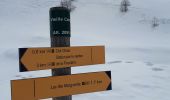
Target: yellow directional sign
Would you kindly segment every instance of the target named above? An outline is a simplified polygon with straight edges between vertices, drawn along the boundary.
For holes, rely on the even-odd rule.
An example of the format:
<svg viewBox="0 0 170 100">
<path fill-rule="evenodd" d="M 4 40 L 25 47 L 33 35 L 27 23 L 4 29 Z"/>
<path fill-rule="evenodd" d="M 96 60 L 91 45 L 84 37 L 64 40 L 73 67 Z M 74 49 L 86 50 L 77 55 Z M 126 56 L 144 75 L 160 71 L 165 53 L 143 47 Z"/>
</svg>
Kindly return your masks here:
<svg viewBox="0 0 170 100">
<path fill-rule="evenodd" d="M 20 68 L 20 72 L 28 71 L 41 70 L 48 69 L 61 68 L 70 67 L 87 65 L 100 64 L 104 64 L 105 62 L 105 50 L 104 46 L 81 46 L 79 47 L 65 47 L 47 48 L 20 48 L 19 51 L 19 58 Z"/>
<path fill-rule="evenodd" d="M 70 95 L 86 93 L 93 92 L 109 90 L 111 90 L 111 72 L 109 71 L 105 71 L 107 72 L 98 72 L 92 73 L 78 74 L 62 76 L 49 77 L 45 78 L 30 79 L 20 80 L 15 80 L 11 81 L 12 93 L 12 100 L 35 100 L 48 98 L 55 97 L 66 96 Z"/>
</svg>

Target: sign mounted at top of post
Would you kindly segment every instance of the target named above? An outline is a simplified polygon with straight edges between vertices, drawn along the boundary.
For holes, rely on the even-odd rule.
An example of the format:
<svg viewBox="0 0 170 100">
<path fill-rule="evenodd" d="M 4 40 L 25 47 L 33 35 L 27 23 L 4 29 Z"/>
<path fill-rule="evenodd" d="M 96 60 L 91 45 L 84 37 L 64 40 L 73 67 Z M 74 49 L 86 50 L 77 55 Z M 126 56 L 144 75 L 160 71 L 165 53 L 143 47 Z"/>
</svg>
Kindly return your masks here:
<svg viewBox="0 0 170 100">
<path fill-rule="evenodd" d="M 20 72 L 28 71 L 41 70 L 48 69 L 61 68 L 65 68 L 69 66 L 71 67 L 78 66 L 88 65 L 99 64 L 104 64 L 105 62 L 105 51 L 104 46 L 81 46 L 79 47 L 64 47 L 46 48 L 20 48 L 19 50 L 19 54 Z"/>
<path fill-rule="evenodd" d="M 60 36 L 58 37 L 62 36 L 66 37 L 70 37 L 70 12 L 67 8 L 61 7 L 54 7 L 50 9 L 50 35 L 53 36 Z"/>
</svg>

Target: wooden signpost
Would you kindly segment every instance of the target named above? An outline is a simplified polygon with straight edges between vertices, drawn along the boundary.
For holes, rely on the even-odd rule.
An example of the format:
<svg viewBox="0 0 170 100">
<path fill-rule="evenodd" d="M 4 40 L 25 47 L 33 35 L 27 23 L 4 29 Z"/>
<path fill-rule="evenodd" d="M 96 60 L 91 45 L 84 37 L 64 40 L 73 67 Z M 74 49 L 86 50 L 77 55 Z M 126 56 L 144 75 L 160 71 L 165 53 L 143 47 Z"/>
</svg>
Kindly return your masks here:
<svg viewBox="0 0 170 100">
<path fill-rule="evenodd" d="M 50 20 L 50 35 L 51 43 L 51 47 L 70 47 L 71 28 L 70 16 L 70 12 L 67 8 L 61 7 L 53 7 L 49 9 L 51 10 L 49 12 Z M 56 76 L 69 75 L 71 74 L 71 67 L 67 66 L 67 68 L 60 68 L 52 69 L 52 76 Z M 63 96 L 65 97 L 52 98 L 52 100 L 72 100 L 72 96 Z"/>
<path fill-rule="evenodd" d="M 21 80 L 17 80 L 11 81 L 12 93 L 12 100 L 36 100 L 48 98 L 53 97 L 67 96 L 70 95 L 86 93 L 93 92 L 109 90 L 111 90 L 111 72 L 109 71 L 105 71 L 107 72 L 102 72 L 88 73 L 71 75 L 61 76 L 56 76 L 43 78 L 27 79 Z"/>
<path fill-rule="evenodd" d="M 70 38 L 71 34 L 70 29 L 70 13 L 68 9 L 61 7 L 54 7 L 50 9 L 50 29 L 51 43 L 51 47 L 45 48 L 19 48 L 19 64 L 20 72 L 32 71 L 39 70 L 52 69 L 52 76 L 50 77 L 38 78 L 18 80 L 11 80 L 11 100 L 36 100 L 48 98 L 53 98 L 53 100 L 73 100 L 71 95 L 78 94 L 94 92 L 100 91 L 111 90 L 112 86 L 111 85 L 111 71 L 99 72 L 90 73 L 78 74 L 71 75 L 71 67 L 88 65 L 101 64 L 105 63 L 105 46 L 86 46 L 70 47 Z"/>
<path fill-rule="evenodd" d="M 64 68 L 68 66 L 72 67 L 77 66 L 89 65 L 98 64 L 104 64 L 105 62 L 105 55 L 104 46 L 83 46 L 81 47 L 71 47 L 49 48 L 21 48 L 19 49 L 20 59 L 20 72 L 29 71 L 39 70 L 48 69 L 60 68 Z"/>
</svg>

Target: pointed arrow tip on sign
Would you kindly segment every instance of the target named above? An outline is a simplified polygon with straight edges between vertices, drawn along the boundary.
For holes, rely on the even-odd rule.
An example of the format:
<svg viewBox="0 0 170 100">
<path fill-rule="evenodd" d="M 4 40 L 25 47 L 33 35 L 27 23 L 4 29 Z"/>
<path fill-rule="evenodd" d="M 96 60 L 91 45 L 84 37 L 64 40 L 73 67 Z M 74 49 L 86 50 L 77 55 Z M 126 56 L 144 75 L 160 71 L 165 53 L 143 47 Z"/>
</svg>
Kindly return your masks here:
<svg viewBox="0 0 170 100">
<path fill-rule="evenodd" d="M 27 48 L 19 48 L 19 57 L 20 63 L 19 68 L 20 72 L 23 72 L 28 71 L 28 70 L 21 61 L 21 60 L 23 56 L 27 50 Z"/>
<path fill-rule="evenodd" d="M 105 72 L 110 79 L 111 81 L 111 71 L 107 71 Z M 107 88 L 107 90 L 112 90 L 112 84 L 110 80 L 110 83 Z"/>
<path fill-rule="evenodd" d="M 27 50 L 29 48 L 19 48 L 19 59 L 21 59 Z"/>
<path fill-rule="evenodd" d="M 22 62 L 20 62 L 19 71 L 22 72 L 28 71 L 28 69 L 24 66 Z"/>
<path fill-rule="evenodd" d="M 106 71 L 107 76 L 111 79 L 111 71 Z"/>
<path fill-rule="evenodd" d="M 111 81 L 107 89 L 108 90 L 112 90 L 112 84 Z"/>
</svg>

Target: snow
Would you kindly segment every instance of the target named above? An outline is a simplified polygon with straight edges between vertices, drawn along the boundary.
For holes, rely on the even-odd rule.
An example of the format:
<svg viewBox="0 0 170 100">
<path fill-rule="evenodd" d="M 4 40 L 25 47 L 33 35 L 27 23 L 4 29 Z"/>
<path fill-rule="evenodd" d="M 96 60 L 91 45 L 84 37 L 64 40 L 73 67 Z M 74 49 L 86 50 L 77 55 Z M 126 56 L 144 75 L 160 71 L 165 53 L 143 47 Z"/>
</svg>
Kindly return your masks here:
<svg viewBox="0 0 170 100">
<path fill-rule="evenodd" d="M 170 57 L 170 28 L 169 30 L 170 23 L 162 24 L 162 23 L 154 29 L 151 26 L 152 17 L 156 17 L 160 19 L 170 19 L 169 8 L 170 0 L 128 0 L 132 3 L 128 13 L 123 14 L 119 12 L 119 5 L 122 0 L 77 0 L 73 3 L 76 7 L 75 11 L 71 13 L 71 25 L 72 29 L 71 46 L 105 45 L 106 49 L 106 64 L 72 68 L 72 74 L 79 73 L 103 71 L 112 70 L 112 84 L 113 90 L 101 92 L 76 95 L 73 96 L 73 100 L 101 100 L 105 99 L 128 100 L 169 100 L 170 96 Z M 0 62 L 0 100 L 11 100 L 11 93 L 10 80 L 49 76 L 51 75 L 50 70 L 37 71 L 20 73 L 19 71 L 18 56 L 18 47 L 50 47 L 49 20 L 49 8 L 58 5 L 60 0 L 1 0 L 0 3 L 0 41 Z"/>
</svg>

